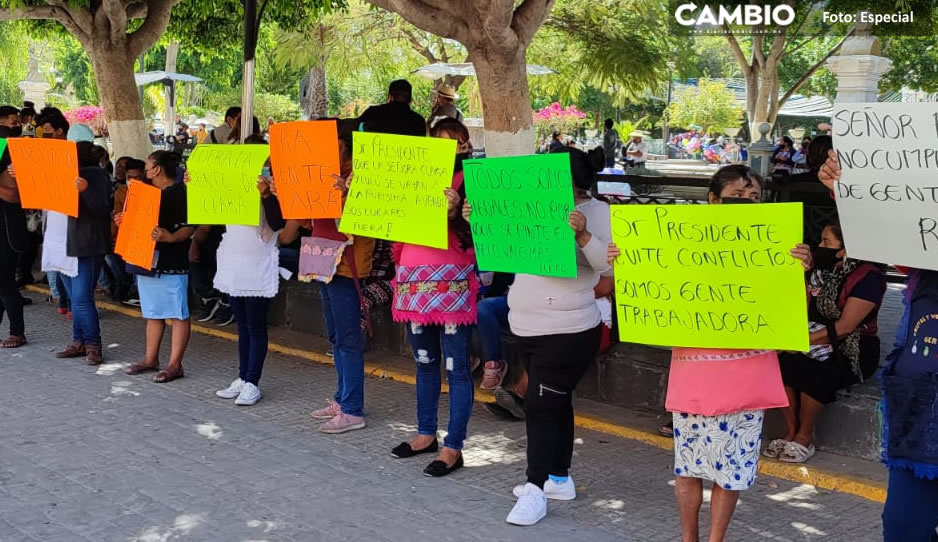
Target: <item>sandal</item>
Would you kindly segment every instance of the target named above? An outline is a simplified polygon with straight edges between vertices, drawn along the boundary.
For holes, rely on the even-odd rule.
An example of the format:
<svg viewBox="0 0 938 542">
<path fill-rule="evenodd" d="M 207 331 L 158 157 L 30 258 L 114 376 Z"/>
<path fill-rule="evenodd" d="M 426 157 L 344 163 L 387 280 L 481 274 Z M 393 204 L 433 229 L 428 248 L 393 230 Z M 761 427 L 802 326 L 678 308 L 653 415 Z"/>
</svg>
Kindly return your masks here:
<svg viewBox="0 0 938 542">
<path fill-rule="evenodd" d="M 154 378 L 153 381 L 156 383 L 168 383 L 178 379 L 184 377 L 184 372 L 181 366 L 178 370 L 172 371 L 169 369 L 160 370 Z"/>
<path fill-rule="evenodd" d="M 783 439 L 776 439 L 772 440 L 762 454 L 765 458 L 777 459 L 779 456 L 785 449 L 789 442 Z"/>
<path fill-rule="evenodd" d="M 2 343 L 2 347 L 9 349 L 14 348 L 18 348 L 26 345 L 27 341 L 25 336 L 17 336 L 11 335 Z"/>
<path fill-rule="evenodd" d="M 804 463 L 814 456 L 816 452 L 815 446 L 812 443 L 808 448 L 796 442 L 789 442 L 782 453 L 778 457 L 779 461 L 787 463 Z"/>
<path fill-rule="evenodd" d="M 133 376 L 141 374 L 152 371 L 159 371 L 159 366 L 157 365 L 149 364 L 145 362 L 140 362 L 129 367 L 124 371 L 126 375 Z"/>
<path fill-rule="evenodd" d="M 658 433 L 664 436 L 673 438 L 674 434 L 674 425 L 673 421 L 672 421 L 662 426 L 658 429 Z"/>
</svg>

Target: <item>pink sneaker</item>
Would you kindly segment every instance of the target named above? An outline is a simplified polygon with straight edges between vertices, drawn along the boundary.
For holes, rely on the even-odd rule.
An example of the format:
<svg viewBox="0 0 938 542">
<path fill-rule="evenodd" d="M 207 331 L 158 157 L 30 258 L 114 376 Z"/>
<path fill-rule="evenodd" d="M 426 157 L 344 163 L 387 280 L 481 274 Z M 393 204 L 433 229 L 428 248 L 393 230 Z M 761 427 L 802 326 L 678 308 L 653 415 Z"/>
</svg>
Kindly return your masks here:
<svg viewBox="0 0 938 542">
<path fill-rule="evenodd" d="M 340 413 L 330 420 L 319 427 L 319 431 L 324 433 L 333 434 L 343 433 L 349 431 L 364 428 L 366 424 L 363 417 L 349 415 L 344 413 Z"/>
<path fill-rule="evenodd" d="M 508 365 L 503 361 L 489 361 L 485 363 L 483 376 L 480 388 L 484 390 L 493 390 L 500 386 L 508 370 Z"/>
<path fill-rule="evenodd" d="M 310 413 L 310 416 L 315 419 L 330 420 L 342 412 L 338 403 L 337 403 L 332 399 L 328 399 L 328 406 L 314 411 Z"/>
</svg>

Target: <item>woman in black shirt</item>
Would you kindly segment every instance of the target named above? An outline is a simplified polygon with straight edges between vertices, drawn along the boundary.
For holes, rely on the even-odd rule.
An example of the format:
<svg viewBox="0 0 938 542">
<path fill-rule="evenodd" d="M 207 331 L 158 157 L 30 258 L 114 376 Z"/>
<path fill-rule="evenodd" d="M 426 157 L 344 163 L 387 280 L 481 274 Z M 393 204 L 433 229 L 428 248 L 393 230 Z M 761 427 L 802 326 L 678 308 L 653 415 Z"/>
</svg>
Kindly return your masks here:
<svg viewBox="0 0 938 542">
<path fill-rule="evenodd" d="M 190 335 L 191 327 L 188 305 L 188 250 L 194 228 L 187 223 L 187 205 L 185 184 L 176 182 L 179 159 L 177 154 L 167 151 L 156 151 L 147 158 L 145 173 L 148 182 L 162 190 L 158 226 L 152 231 L 152 238 L 156 241 L 153 274 L 137 274 L 137 284 L 143 316 L 147 321 L 145 359 L 127 369 L 127 374 L 134 375 L 150 371 L 159 371 L 153 380 L 158 383 L 166 383 L 184 376 L 182 361 Z M 159 370 L 159 350 L 165 328 L 165 319 L 173 319 L 171 353 L 167 369 Z"/>
<path fill-rule="evenodd" d="M 2 342 L 3 348 L 16 348 L 26 344 L 25 327 L 23 313 L 23 300 L 16 288 L 15 273 L 18 253 L 27 249 L 27 234 L 25 214 L 19 202 L 19 195 L 15 181 L 8 170 L 11 163 L 8 149 L 4 150 L 0 159 L 0 322 L 6 314 L 10 323 L 9 338 Z M 8 137 L 10 129 L 0 125 L 0 137 Z"/>
</svg>

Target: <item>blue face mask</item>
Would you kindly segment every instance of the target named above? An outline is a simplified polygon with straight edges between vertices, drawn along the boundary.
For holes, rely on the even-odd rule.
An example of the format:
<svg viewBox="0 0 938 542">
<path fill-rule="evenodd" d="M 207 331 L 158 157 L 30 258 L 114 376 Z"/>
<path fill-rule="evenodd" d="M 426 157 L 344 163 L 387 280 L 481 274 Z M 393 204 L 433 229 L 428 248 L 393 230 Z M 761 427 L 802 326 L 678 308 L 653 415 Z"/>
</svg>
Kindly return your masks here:
<svg viewBox="0 0 938 542">
<path fill-rule="evenodd" d="M 264 167 L 263 166 L 261 175 L 265 177 L 270 177 L 271 175 L 271 168 L 269 167 Z"/>
</svg>

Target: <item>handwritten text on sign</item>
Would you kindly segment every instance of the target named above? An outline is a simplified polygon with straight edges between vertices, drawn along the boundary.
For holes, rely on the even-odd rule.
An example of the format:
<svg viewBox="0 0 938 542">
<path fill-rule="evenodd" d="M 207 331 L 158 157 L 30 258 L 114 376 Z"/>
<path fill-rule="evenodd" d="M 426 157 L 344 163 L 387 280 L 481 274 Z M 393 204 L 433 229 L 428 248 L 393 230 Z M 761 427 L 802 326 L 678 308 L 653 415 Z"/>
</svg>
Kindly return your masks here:
<svg viewBox="0 0 938 542">
<path fill-rule="evenodd" d="M 186 162 L 191 183 L 187 186 L 188 220 L 190 224 L 217 225 L 235 224 L 257 226 L 260 220 L 260 196 L 257 186 L 258 178 L 269 155 L 269 147 L 265 145 L 225 145 L 199 144 Z"/>
<path fill-rule="evenodd" d="M 464 161 L 464 168 L 467 197 L 472 206 L 471 225 L 476 256 L 480 269 L 486 270 L 561 277 L 575 277 L 577 273 L 574 233 L 569 224 L 569 217 L 574 207 L 569 154 L 548 154 L 545 155 L 496 158 Z"/>
<path fill-rule="evenodd" d="M 337 128 L 336 121 L 302 121 L 273 124 L 270 133 L 271 164 L 273 171 L 279 200 L 284 219 L 338 218 L 342 215 L 341 194 L 335 187 L 336 181 L 333 177 L 340 174 Z"/>
<path fill-rule="evenodd" d="M 158 224 L 161 198 L 161 190 L 157 188 L 138 181 L 133 181 L 129 183 L 122 219 L 115 244 L 115 253 L 121 255 L 127 263 L 141 267 L 148 270 L 152 268 L 155 246 L 155 242 L 152 238 L 152 232 Z"/>
<path fill-rule="evenodd" d="M 622 252 L 615 264 L 616 296 L 621 341 L 670 346 L 742 349 L 757 348 L 807 351 L 808 347 L 808 330 L 804 274 L 800 263 L 789 255 L 790 249 L 802 241 L 802 208 L 800 203 L 755 205 L 617 205 L 612 207 L 611 218 L 613 241 Z"/>
<path fill-rule="evenodd" d="M 79 174 L 77 158 L 77 150 L 75 142 L 62 140 L 35 138 L 9 138 L 7 142 L 15 173 L 22 207 L 30 209 L 41 209 L 55 211 L 74 217 L 78 217 L 78 193 L 75 182 Z"/>
<path fill-rule="evenodd" d="M 452 184 L 456 147 L 456 140 L 449 139 L 354 132 L 354 173 L 340 226 L 340 232 L 446 249 L 448 241 L 448 203 L 443 191 Z"/>
<path fill-rule="evenodd" d="M 834 147 L 840 161 L 842 177 L 835 187 L 838 211 L 848 255 L 853 258 L 938 270 L 938 103 L 835 104 L 833 119 Z"/>
</svg>

